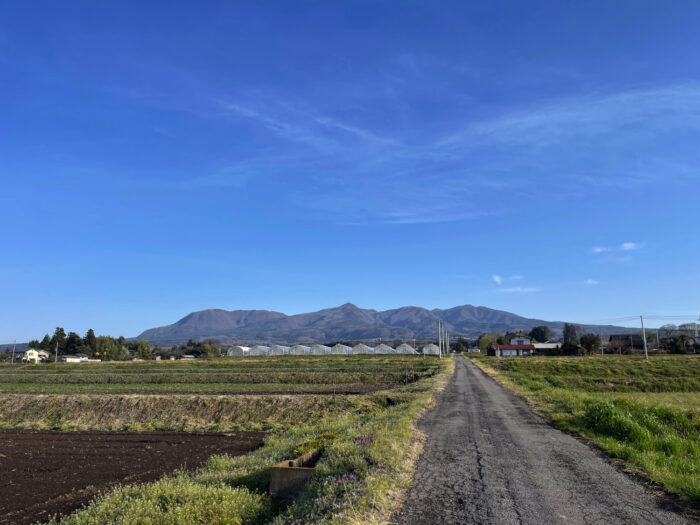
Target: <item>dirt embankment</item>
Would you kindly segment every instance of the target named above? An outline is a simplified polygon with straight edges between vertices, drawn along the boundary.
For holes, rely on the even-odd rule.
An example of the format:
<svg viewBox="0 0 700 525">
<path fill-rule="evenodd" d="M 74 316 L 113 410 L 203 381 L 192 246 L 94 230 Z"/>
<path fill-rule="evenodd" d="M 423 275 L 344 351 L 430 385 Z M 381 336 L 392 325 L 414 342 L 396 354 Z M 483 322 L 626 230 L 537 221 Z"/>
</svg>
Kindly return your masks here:
<svg viewBox="0 0 700 525">
<path fill-rule="evenodd" d="M 357 400 L 344 396 L 288 396 L 276 395 L 254 396 L 178 395 L 41 395 L 7 394 L 0 397 L 0 428 L 120 431 L 130 430 L 143 431 L 196 431 L 217 432 L 237 430 L 256 431 L 269 430 L 298 423 L 299 413 L 309 418 L 322 417 L 338 409 L 349 409 Z"/>
<path fill-rule="evenodd" d="M 258 432 L 237 432 L 224 434 L 150 433 L 129 433 L 17 431 L 0 431 L 0 525 L 22 525 L 44 520 L 56 513 L 68 513 L 89 502 L 98 492 L 107 490 L 116 484 L 153 481 L 177 469 L 192 469 L 202 465 L 213 454 L 243 454 L 259 446 L 265 434 Z"/>
</svg>

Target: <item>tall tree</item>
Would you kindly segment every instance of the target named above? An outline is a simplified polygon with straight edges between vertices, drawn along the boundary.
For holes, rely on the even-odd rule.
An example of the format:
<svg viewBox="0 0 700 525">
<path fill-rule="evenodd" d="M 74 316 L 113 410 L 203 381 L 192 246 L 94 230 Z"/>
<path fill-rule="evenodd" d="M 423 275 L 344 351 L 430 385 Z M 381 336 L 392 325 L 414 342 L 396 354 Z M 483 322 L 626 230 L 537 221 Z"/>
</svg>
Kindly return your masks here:
<svg viewBox="0 0 700 525">
<path fill-rule="evenodd" d="M 136 349 L 138 357 L 142 359 L 149 359 L 152 354 L 152 349 L 147 341 L 139 341 Z"/>
<path fill-rule="evenodd" d="M 42 340 L 39 345 L 40 349 L 48 351 L 51 350 L 51 339 L 49 335 L 45 334 L 44 338 Z"/>
<path fill-rule="evenodd" d="M 578 333 L 577 328 L 574 324 L 565 323 L 563 334 L 563 339 L 565 344 L 575 345 L 578 344 Z"/>
<path fill-rule="evenodd" d="M 77 333 L 73 332 L 69 332 L 66 339 L 65 350 L 66 354 L 72 354 L 79 353 L 82 349 L 82 339 Z"/>
<path fill-rule="evenodd" d="M 94 356 L 97 349 L 96 346 L 96 337 L 94 331 L 90 328 L 86 333 L 84 339 L 83 337 L 84 344 L 86 348 L 88 354 L 92 357 Z"/>
<path fill-rule="evenodd" d="M 486 353 L 494 344 L 503 344 L 498 342 L 502 337 L 500 334 L 494 333 L 487 333 L 480 336 L 478 340 L 478 345 L 482 353 Z"/>
<path fill-rule="evenodd" d="M 539 326 L 532 328 L 528 335 L 532 340 L 542 343 L 544 343 L 548 341 L 550 337 L 551 331 L 548 326 Z"/>
<path fill-rule="evenodd" d="M 57 327 L 51 340 L 51 350 L 53 351 L 58 348 L 58 354 L 65 353 L 66 339 L 66 335 L 64 329 L 61 327 Z"/>
</svg>

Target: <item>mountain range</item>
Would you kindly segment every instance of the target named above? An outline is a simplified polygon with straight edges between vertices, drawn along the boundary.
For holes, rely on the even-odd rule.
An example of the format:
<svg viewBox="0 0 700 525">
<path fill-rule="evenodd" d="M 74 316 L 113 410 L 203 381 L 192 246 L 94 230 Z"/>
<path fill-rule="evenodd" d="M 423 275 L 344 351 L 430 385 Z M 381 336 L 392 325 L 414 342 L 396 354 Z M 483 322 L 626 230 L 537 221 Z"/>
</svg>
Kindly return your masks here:
<svg viewBox="0 0 700 525">
<path fill-rule="evenodd" d="M 565 322 L 525 318 L 512 313 L 479 306 L 465 305 L 447 309 L 429 309 L 413 306 L 409 306 L 383 311 L 360 308 L 353 304 L 347 303 L 341 306 L 308 313 L 289 315 L 279 312 L 263 310 L 235 310 L 209 309 L 191 313 L 173 324 L 146 330 L 135 338 L 153 344 L 166 345 L 181 344 L 191 339 L 197 341 L 216 339 L 222 344 L 248 344 L 269 343 L 286 344 L 328 342 L 339 340 L 356 341 L 381 339 L 422 340 L 436 338 L 438 319 L 442 319 L 451 336 L 475 337 L 486 332 L 504 332 L 527 331 L 536 326 L 547 326 L 556 334 L 561 334 Z M 604 335 L 629 332 L 631 329 L 605 325 L 580 325 L 580 332 L 590 331 Z"/>
</svg>

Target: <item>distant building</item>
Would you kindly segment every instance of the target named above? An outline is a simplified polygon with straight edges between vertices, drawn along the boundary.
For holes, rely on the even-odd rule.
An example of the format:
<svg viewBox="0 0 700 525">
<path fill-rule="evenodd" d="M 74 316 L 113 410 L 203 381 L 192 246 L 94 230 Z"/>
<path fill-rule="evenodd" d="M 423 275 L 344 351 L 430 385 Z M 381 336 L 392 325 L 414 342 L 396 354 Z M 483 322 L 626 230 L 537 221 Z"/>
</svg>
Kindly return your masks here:
<svg viewBox="0 0 700 525">
<path fill-rule="evenodd" d="M 291 348 L 287 346 L 275 345 L 271 345 L 269 348 L 269 355 L 273 355 L 277 356 L 290 354 L 289 353 L 290 349 Z"/>
<path fill-rule="evenodd" d="M 528 338 L 523 336 L 519 336 L 517 337 L 511 338 L 510 343 L 512 345 L 530 345 L 532 341 Z"/>
<path fill-rule="evenodd" d="M 269 354 L 270 347 L 261 345 L 258 345 L 251 347 L 248 353 L 249 356 L 265 356 Z"/>
<path fill-rule="evenodd" d="M 242 356 L 247 355 L 250 349 L 249 347 L 243 346 L 231 346 L 227 351 L 227 356 Z"/>
<path fill-rule="evenodd" d="M 492 348 L 493 355 L 500 357 L 501 356 L 505 357 L 514 356 L 529 356 L 534 355 L 535 349 L 535 345 L 527 343 L 529 344 L 515 344 L 501 345 L 495 344 Z"/>
<path fill-rule="evenodd" d="M 342 355 L 351 354 L 352 352 L 352 348 L 346 345 L 341 344 L 337 344 L 331 348 L 331 353 L 337 355 Z"/>
<path fill-rule="evenodd" d="M 26 349 L 23 353 L 20 360 L 27 362 L 32 362 L 37 363 L 47 361 L 49 360 L 50 356 L 48 352 L 44 350 L 30 349 Z"/>
<path fill-rule="evenodd" d="M 390 346 L 385 344 L 380 344 L 375 347 L 375 354 L 392 354 L 396 353 L 396 350 Z"/>
<path fill-rule="evenodd" d="M 400 345 L 396 348 L 396 353 L 399 354 L 415 354 L 417 353 L 413 347 L 405 343 Z"/>
<path fill-rule="evenodd" d="M 292 355 L 305 355 L 309 354 L 311 350 L 311 346 L 299 345 L 295 345 L 290 348 L 290 350 L 289 354 Z"/>
<path fill-rule="evenodd" d="M 316 344 L 311 347 L 310 353 L 313 355 L 323 355 L 330 354 L 331 352 L 331 348 L 327 346 L 319 344 Z"/>
<path fill-rule="evenodd" d="M 549 353 L 560 349 L 563 343 L 534 343 L 533 345 L 537 353 Z"/>
<path fill-rule="evenodd" d="M 423 347 L 422 351 L 423 355 L 440 355 L 440 348 L 436 345 L 431 343 Z"/>
<path fill-rule="evenodd" d="M 374 348 L 368 346 L 364 344 L 359 344 L 354 347 L 353 348 L 353 354 L 374 354 Z"/>
</svg>

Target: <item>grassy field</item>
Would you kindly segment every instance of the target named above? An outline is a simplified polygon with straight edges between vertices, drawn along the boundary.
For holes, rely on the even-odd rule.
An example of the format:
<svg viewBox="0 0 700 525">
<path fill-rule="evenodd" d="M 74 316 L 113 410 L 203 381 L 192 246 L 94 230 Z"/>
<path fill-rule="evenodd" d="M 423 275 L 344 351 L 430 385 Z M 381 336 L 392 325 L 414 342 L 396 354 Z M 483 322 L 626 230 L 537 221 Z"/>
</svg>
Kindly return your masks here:
<svg viewBox="0 0 700 525">
<path fill-rule="evenodd" d="M 293 356 L 287 357 L 231 358 L 195 361 L 108 362 L 104 363 L 0 365 L 0 393 L 45 394 L 70 394 L 83 393 L 106 394 L 187 394 L 318 393 L 363 393 L 412 383 L 434 374 L 436 369 L 431 360 L 418 359 L 414 356 L 323 356 L 316 357 Z"/>
<path fill-rule="evenodd" d="M 660 484 L 692 505 L 700 507 L 700 356 L 656 355 L 645 361 L 642 356 L 539 357 L 529 358 L 500 358 L 478 357 L 473 360 L 488 373 L 529 399 L 540 412 L 561 428 L 580 434 L 592 440 L 611 455 L 624 461 L 629 468 Z"/>
<path fill-rule="evenodd" d="M 383 523 L 400 502 L 400 493 L 410 484 L 412 460 L 418 454 L 420 441 L 413 423 L 420 412 L 431 404 L 435 392 L 444 384 L 453 360 L 422 359 L 416 356 L 323 356 L 219 359 L 207 361 L 32 365 L 0 367 L 0 426 L 73 430 L 271 430 L 263 446 L 250 454 L 235 457 L 216 456 L 195 473 L 179 473 L 154 483 L 121 487 L 98 498 L 85 509 L 53 522 L 62 524 L 145 523 L 155 524 Z M 270 465 L 313 449 L 323 450 L 315 477 L 295 504 L 279 515 L 273 513 L 267 491 Z M 320 394 L 276 395 L 281 384 L 308 393 L 319 387 Z M 352 393 L 352 386 L 368 385 L 376 392 Z M 219 385 L 227 386 L 226 395 L 206 395 Z"/>
</svg>

